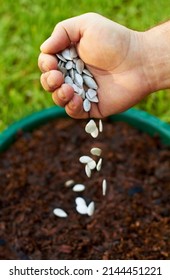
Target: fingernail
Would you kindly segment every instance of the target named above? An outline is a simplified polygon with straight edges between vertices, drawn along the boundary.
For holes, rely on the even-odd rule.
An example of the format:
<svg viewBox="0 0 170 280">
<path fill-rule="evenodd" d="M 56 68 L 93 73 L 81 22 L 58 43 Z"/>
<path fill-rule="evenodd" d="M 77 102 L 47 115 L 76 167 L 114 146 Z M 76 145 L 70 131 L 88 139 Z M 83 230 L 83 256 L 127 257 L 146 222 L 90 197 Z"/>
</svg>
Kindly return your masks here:
<svg viewBox="0 0 170 280">
<path fill-rule="evenodd" d="M 65 100 L 65 95 L 61 89 L 58 93 L 58 97 L 63 100 Z"/>
</svg>

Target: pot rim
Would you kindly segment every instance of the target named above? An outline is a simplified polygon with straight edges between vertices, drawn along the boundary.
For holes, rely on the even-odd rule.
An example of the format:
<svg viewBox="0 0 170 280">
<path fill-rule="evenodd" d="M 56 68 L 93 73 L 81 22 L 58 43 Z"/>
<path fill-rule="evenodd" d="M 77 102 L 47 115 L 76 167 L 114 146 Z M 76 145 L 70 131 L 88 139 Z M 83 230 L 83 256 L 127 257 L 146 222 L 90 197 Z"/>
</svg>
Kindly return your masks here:
<svg viewBox="0 0 170 280">
<path fill-rule="evenodd" d="M 5 150 L 15 141 L 15 137 L 18 132 L 22 130 L 23 131 L 31 131 L 37 127 L 48 122 L 48 121 L 61 117 L 63 118 L 68 116 L 63 108 L 57 106 L 53 106 L 31 114 L 26 117 L 21 119 L 17 121 L 12 124 L 0 134 L 0 152 Z M 114 122 L 115 121 L 123 121 L 140 130 L 143 131 L 152 136 L 157 135 L 160 137 L 162 143 L 166 145 L 170 146 L 170 125 L 162 121 L 158 118 L 144 111 L 137 109 L 132 108 L 122 113 L 110 116 L 109 119 Z"/>
</svg>

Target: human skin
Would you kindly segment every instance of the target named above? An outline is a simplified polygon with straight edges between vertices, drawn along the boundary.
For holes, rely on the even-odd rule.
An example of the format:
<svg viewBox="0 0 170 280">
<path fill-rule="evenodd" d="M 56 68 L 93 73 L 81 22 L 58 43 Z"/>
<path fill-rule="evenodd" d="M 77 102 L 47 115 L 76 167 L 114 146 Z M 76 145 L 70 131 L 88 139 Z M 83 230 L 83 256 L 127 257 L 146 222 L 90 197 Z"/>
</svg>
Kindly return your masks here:
<svg viewBox="0 0 170 280">
<path fill-rule="evenodd" d="M 144 32 L 140 32 L 129 29 L 98 14 L 92 13 L 89 13 L 65 20 L 57 24 L 51 35 L 41 46 L 41 52 L 38 59 L 38 63 L 39 67 L 42 72 L 41 79 L 41 83 L 44 89 L 52 93 L 52 97 L 55 103 L 65 108 L 67 114 L 74 118 L 102 118 L 112 114 L 119 113 L 135 105 L 146 96 L 151 93 L 163 89 L 170 88 L 170 21 L 150 29 Z M 98 92 L 99 103 L 93 103 L 90 112 L 84 112 L 82 104 L 82 98 L 74 93 L 73 89 L 70 85 L 64 84 L 63 74 L 57 70 L 57 59 L 55 54 L 63 50 L 71 45 L 71 43 L 75 44 L 78 53 L 81 59 L 85 62 L 86 66 L 93 75 L 99 87 Z"/>
</svg>

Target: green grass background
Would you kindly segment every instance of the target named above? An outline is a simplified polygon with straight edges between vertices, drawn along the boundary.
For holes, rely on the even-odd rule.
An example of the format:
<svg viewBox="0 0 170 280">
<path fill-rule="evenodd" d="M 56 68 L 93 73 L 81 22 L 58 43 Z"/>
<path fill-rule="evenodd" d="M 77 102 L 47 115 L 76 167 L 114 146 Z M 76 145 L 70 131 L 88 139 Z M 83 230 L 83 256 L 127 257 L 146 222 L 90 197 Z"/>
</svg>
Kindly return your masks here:
<svg viewBox="0 0 170 280">
<path fill-rule="evenodd" d="M 0 131 L 16 120 L 38 110 L 54 105 L 50 95 L 43 90 L 39 82 L 40 72 L 37 66 L 37 60 L 39 53 L 39 47 L 44 40 L 49 36 L 56 23 L 64 19 L 90 11 L 99 13 L 123 25 L 136 30 L 143 31 L 153 26 L 170 18 L 170 0 L 149 0 L 145 1 L 141 0 L 86 0 L 29 0 L 0 0 Z M 163 120 L 170 122 L 170 91 L 168 90 L 151 95 L 137 106 L 159 117 Z"/>
</svg>

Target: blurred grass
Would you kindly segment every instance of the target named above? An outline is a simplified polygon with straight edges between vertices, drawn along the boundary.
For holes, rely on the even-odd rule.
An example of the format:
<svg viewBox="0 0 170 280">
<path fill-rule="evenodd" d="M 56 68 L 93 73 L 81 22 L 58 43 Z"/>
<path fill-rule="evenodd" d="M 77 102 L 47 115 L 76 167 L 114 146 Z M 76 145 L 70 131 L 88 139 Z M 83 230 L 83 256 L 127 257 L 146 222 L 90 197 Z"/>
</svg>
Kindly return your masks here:
<svg viewBox="0 0 170 280">
<path fill-rule="evenodd" d="M 59 0 L 52 0 L 48 1 L 44 0 L 24 0 L 6 1 L 0 0 L 0 16 L 1 20 L 0 29 L 0 98 L 0 131 L 16 120 L 33 112 L 53 105 L 50 94 L 45 93 L 39 82 L 40 72 L 37 66 L 37 60 L 39 53 L 39 47 L 44 40 L 49 36 L 56 23 L 67 18 L 91 11 L 99 13 L 130 28 L 142 31 L 151 27 L 161 22 L 168 20 L 170 16 L 170 1 L 160 0 L 152 0 L 148 1 L 138 0 L 90 0 Z M 170 91 L 167 90 L 151 95 L 137 106 L 138 107 L 155 115 L 166 121 L 170 122 Z"/>
</svg>

